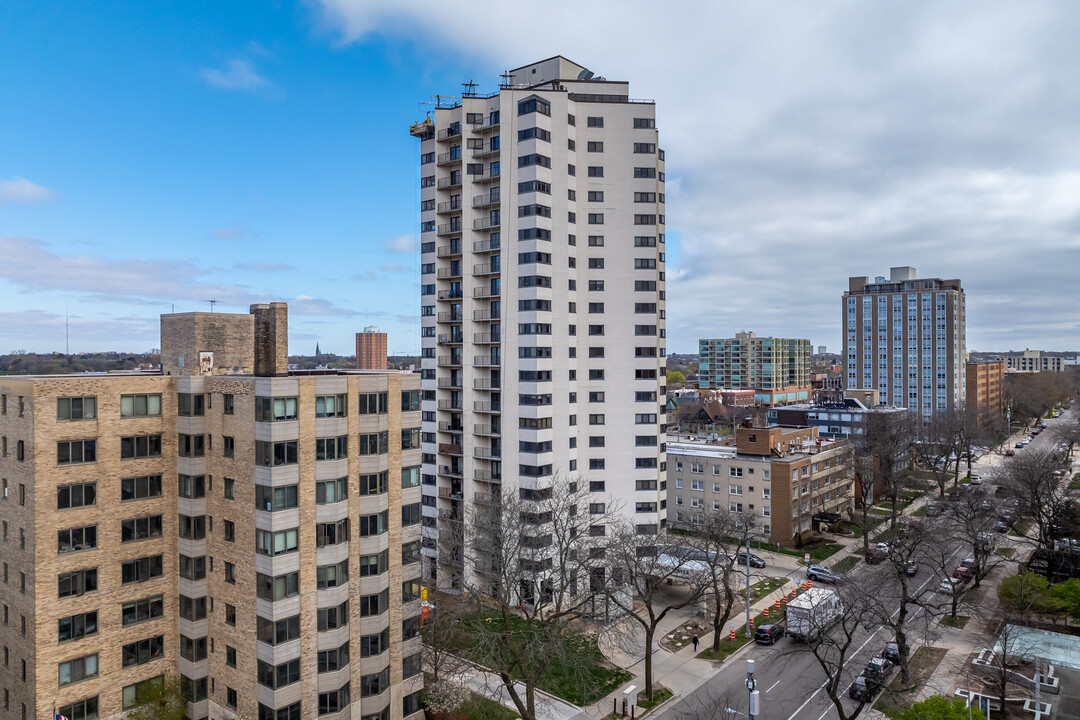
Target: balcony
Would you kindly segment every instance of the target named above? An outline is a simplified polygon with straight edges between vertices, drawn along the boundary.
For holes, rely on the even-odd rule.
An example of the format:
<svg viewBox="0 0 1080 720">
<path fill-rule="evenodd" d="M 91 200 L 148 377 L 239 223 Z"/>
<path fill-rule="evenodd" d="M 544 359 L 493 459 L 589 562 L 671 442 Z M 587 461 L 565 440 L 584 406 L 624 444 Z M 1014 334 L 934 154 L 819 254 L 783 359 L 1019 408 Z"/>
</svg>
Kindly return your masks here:
<svg viewBox="0 0 1080 720">
<path fill-rule="evenodd" d="M 473 251 L 476 253 L 481 253 L 497 251 L 501 249 L 501 242 L 498 238 L 493 240 L 488 240 L 474 241 L 473 246 Z"/>
<path fill-rule="evenodd" d="M 457 266 L 438 268 L 437 273 L 437 278 L 442 279 L 461 278 L 462 274 L 459 263 Z"/>
<path fill-rule="evenodd" d="M 438 300 L 443 301 L 453 300 L 462 298 L 464 293 L 459 289 L 449 289 L 447 290 L 439 290 L 437 296 Z"/>
<path fill-rule="evenodd" d="M 472 208 L 486 208 L 500 204 L 501 200 L 499 192 L 494 191 L 474 196 L 472 200 Z"/>
<path fill-rule="evenodd" d="M 473 380 L 473 388 L 479 390 L 497 390 L 501 388 L 501 381 L 498 379 L 485 379 L 477 378 Z"/>
<path fill-rule="evenodd" d="M 474 401 L 474 412 L 496 414 L 501 414 L 501 402 Z"/>
<path fill-rule="evenodd" d="M 490 263 L 482 263 L 473 265 L 473 276 L 481 276 L 496 275 L 501 273 L 501 265 L 493 265 Z"/>
<path fill-rule="evenodd" d="M 472 158 L 476 159 L 480 158 L 484 158 L 496 155 L 500 152 L 500 148 L 496 147 L 494 149 L 490 147 L 490 141 L 482 147 L 472 149 Z"/>
<path fill-rule="evenodd" d="M 486 310 L 473 310 L 473 320 L 482 322 L 495 321 L 499 320 L 502 314 L 498 311 Z"/>
<path fill-rule="evenodd" d="M 437 179 L 437 188 L 441 190 L 462 186 L 462 179 L 460 173 L 454 173 L 452 175 Z"/>
<path fill-rule="evenodd" d="M 474 174 L 468 176 L 472 182 L 483 183 L 494 181 L 499 181 L 501 178 L 501 172 L 497 170 L 493 174 L 489 172 L 488 173 Z"/>
<path fill-rule="evenodd" d="M 453 466 L 439 466 L 439 474 L 445 476 L 453 478 L 462 478 L 462 472 L 460 468 Z"/>
<path fill-rule="evenodd" d="M 450 334 L 445 333 L 443 334 L 439 334 L 437 340 L 438 345 L 459 345 L 463 343 L 463 335 L 450 333 Z"/>
<path fill-rule="evenodd" d="M 499 128 L 500 124 L 498 116 L 493 123 L 489 116 L 481 119 L 479 122 L 471 123 L 471 128 L 474 133 L 485 133 Z"/>
<path fill-rule="evenodd" d="M 449 127 L 438 131 L 436 137 L 437 141 L 447 141 L 461 136 L 460 128 Z"/>
<path fill-rule="evenodd" d="M 501 364 L 501 357 L 483 356 L 474 356 L 472 364 L 475 367 L 499 367 Z"/>
<path fill-rule="evenodd" d="M 440 421 L 438 424 L 438 428 L 440 432 L 454 432 L 461 433 L 464 429 L 460 422 L 460 418 L 450 421 Z"/>
<path fill-rule="evenodd" d="M 448 201 L 438 203 L 436 211 L 439 214 L 446 214 L 462 210 L 463 204 L 459 199 Z"/>
<path fill-rule="evenodd" d="M 453 151 L 444 153 L 440 153 L 437 157 L 437 165 L 443 165 L 460 164 L 462 160 L 460 152 L 460 147 L 457 151 Z"/>
<path fill-rule="evenodd" d="M 443 258 L 448 257 L 459 256 L 462 254 L 461 243 L 458 241 L 454 241 L 449 244 L 438 247 L 436 253 L 437 257 Z"/>
<path fill-rule="evenodd" d="M 500 290 L 487 287 L 476 287 L 473 291 L 473 298 L 483 298 L 500 297 Z"/>
<path fill-rule="evenodd" d="M 437 387 L 447 389 L 462 389 L 462 381 L 458 379 L 443 377 L 442 378 L 438 378 Z"/>
<path fill-rule="evenodd" d="M 439 453 L 444 454 L 462 456 L 462 450 L 461 445 L 457 444 L 443 443 L 439 443 Z"/>
<path fill-rule="evenodd" d="M 445 410 L 461 412 L 463 408 L 460 402 L 448 399 L 444 399 L 442 400 L 438 400 L 437 406 L 439 410 Z"/>
<path fill-rule="evenodd" d="M 496 449 L 484 447 L 474 447 L 473 452 L 473 457 L 480 459 L 499 459 L 501 455 L 500 451 Z"/>
<path fill-rule="evenodd" d="M 438 366 L 443 367 L 459 368 L 462 367 L 462 358 L 459 356 L 452 355 L 450 356 L 439 356 L 437 360 Z"/>
<path fill-rule="evenodd" d="M 460 488 L 439 487 L 438 490 L 438 496 L 441 498 L 455 500 L 462 500 L 462 494 Z"/>
<path fill-rule="evenodd" d="M 437 235 L 444 236 L 455 234 L 460 234 L 462 231 L 462 225 L 459 218 L 456 222 L 445 223 L 438 225 L 437 231 Z"/>
<path fill-rule="evenodd" d="M 463 321 L 463 315 L 459 312 L 444 312 L 438 312 L 437 319 L 439 323 L 459 323 Z"/>
<path fill-rule="evenodd" d="M 473 342 L 477 344 L 497 344 L 501 343 L 501 334 L 497 333 L 496 334 L 486 333 L 474 333 L 473 338 Z"/>
<path fill-rule="evenodd" d="M 501 475 L 495 474 L 488 470 L 474 470 L 474 480 L 489 482 L 496 482 L 501 481 Z"/>
<path fill-rule="evenodd" d="M 491 230 L 500 227 L 500 219 L 497 215 L 495 218 L 487 217 L 489 218 L 478 218 L 473 221 L 473 230 Z"/>
<path fill-rule="evenodd" d="M 480 436 L 499 437 L 501 434 L 501 429 L 492 425 L 480 424 L 474 424 L 474 429 L 473 434 Z"/>
</svg>

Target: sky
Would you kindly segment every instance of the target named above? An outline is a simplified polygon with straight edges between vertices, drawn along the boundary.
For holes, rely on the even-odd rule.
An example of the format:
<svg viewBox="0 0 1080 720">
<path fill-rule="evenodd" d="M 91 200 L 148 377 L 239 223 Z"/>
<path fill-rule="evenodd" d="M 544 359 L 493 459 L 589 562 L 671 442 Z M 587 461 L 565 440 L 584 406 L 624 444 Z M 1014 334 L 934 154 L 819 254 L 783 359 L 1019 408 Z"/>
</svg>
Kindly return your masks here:
<svg viewBox="0 0 1080 720">
<path fill-rule="evenodd" d="M 696 352 L 697 339 L 751 330 L 763 335 L 802 337 L 840 351 L 841 296 L 850 276 L 888 275 L 890 266 L 915 266 L 920 277 L 961 278 L 967 294 L 968 350 L 1080 350 L 1080 42 L 1080 4 L 990 1 L 650 2 L 635 0 L 491 4 L 487 7 L 400 0 L 43 3 L 31 0 L 0 3 L 0 351 L 65 351 L 65 321 L 70 351 L 141 351 L 158 346 L 159 313 L 211 310 L 245 313 L 250 302 L 288 301 L 291 353 L 353 353 L 353 334 L 372 324 L 389 333 L 390 353 L 419 353 L 419 148 L 407 127 L 424 116 L 435 94 L 454 95 L 471 79 L 482 93 L 496 90 L 501 72 L 559 53 L 612 80 L 628 80 L 632 97 L 654 99 L 667 169 L 668 352 Z"/>
</svg>

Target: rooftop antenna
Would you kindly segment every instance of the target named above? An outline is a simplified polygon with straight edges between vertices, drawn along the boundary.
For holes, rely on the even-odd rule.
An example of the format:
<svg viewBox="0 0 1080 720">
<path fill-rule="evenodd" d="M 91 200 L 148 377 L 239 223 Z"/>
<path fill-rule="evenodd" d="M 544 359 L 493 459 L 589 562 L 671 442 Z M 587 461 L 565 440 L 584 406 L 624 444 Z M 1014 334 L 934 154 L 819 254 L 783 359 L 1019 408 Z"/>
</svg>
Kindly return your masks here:
<svg viewBox="0 0 1080 720">
<path fill-rule="evenodd" d="M 463 97 L 475 97 L 476 95 L 475 89 L 477 84 L 470 79 L 467 83 L 462 83 L 464 89 L 463 92 Z"/>
<path fill-rule="evenodd" d="M 69 318 L 68 311 L 69 310 L 65 309 L 65 355 L 70 355 L 69 344 Z"/>
<path fill-rule="evenodd" d="M 514 77 L 508 70 L 503 73 L 499 76 L 502 78 L 502 82 L 500 85 L 501 88 L 511 88 L 510 79 Z"/>
<path fill-rule="evenodd" d="M 215 299 L 211 299 L 207 301 L 210 303 L 211 309 L 211 311 L 213 314 L 215 305 L 219 302 Z"/>
</svg>

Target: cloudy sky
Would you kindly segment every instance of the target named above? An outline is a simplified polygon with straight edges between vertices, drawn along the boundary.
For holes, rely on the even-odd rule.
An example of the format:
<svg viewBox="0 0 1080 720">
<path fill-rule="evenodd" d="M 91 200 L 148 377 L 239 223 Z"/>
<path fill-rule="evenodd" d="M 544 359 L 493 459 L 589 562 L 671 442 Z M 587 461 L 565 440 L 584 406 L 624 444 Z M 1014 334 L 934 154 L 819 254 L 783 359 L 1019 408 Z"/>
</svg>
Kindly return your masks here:
<svg viewBox="0 0 1080 720">
<path fill-rule="evenodd" d="M 503 70 L 560 53 L 610 79 L 630 80 L 632 96 L 656 99 L 661 142 L 667 151 L 669 350 L 693 353 L 697 338 L 738 332 L 804 337 L 839 350 L 840 297 L 850 275 L 887 275 L 890 266 L 913 265 L 923 277 L 961 277 L 968 295 L 968 349 L 1080 349 L 1080 81 L 1079 5 L 1074 3 L 892 2 L 503 2 L 466 11 L 459 4 L 368 0 L 196 3 L 48 3 L 14 0 L 0 4 L 0 350 L 63 351 L 65 314 L 69 314 L 71 350 L 142 350 L 157 346 L 158 314 L 172 310 L 246 311 L 249 302 L 288 300 L 292 352 L 352 352 L 352 333 L 371 323 L 389 332 L 391 352 L 418 352 L 418 146 L 406 131 L 435 93 L 455 95 L 470 78 L 484 93 L 495 89 Z"/>
</svg>

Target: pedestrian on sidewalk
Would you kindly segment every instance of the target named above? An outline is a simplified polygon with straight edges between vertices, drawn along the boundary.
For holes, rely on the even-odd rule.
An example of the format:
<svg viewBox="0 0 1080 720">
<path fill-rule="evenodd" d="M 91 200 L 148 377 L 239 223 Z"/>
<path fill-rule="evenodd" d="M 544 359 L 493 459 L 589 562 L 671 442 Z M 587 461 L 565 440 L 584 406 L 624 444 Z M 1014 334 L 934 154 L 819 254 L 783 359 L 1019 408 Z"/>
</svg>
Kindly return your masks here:
<svg viewBox="0 0 1080 720">
<path fill-rule="evenodd" d="M 695 633 L 692 637 L 692 643 L 695 654 L 696 653 L 698 649 L 699 640 L 697 635 Z"/>
</svg>

